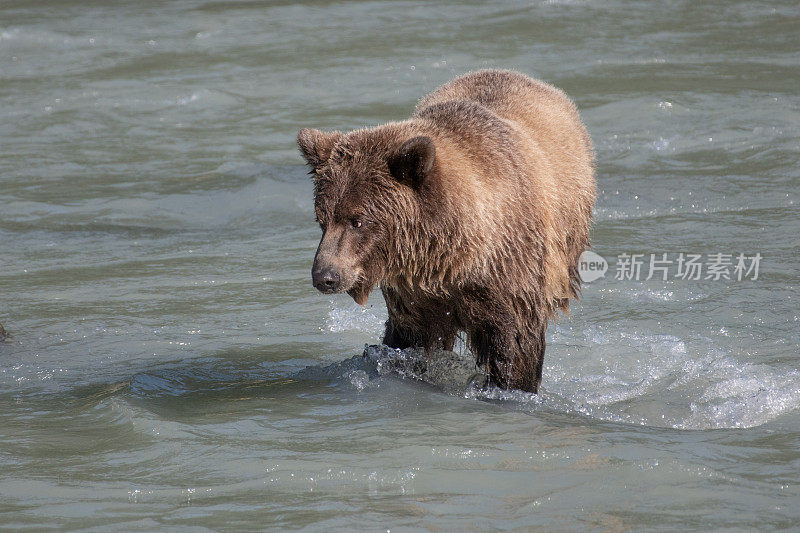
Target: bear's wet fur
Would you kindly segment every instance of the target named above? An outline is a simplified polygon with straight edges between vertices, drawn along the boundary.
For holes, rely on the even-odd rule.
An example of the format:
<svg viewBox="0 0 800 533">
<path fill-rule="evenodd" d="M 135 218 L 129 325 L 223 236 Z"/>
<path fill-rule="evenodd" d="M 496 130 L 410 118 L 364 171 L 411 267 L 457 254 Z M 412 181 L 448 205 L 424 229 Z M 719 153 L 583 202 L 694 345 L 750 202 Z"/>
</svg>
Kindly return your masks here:
<svg viewBox="0 0 800 533">
<path fill-rule="evenodd" d="M 495 385 L 537 393 L 541 379 L 547 323 L 559 309 L 567 313 L 570 299 L 577 298 L 581 286 L 577 268 L 580 254 L 588 247 L 592 207 L 595 197 L 594 160 L 591 141 L 572 101 L 559 89 L 514 71 L 484 70 L 458 77 L 420 100 L 410 119 L 346 133 L 302 129 L 297 140 L 315 183 L 315 212 L 323 233 L 311 273 L 316 287 L 324 293 L 346 292 L 364 306 L 372 288 L 379 283 L 389 311 L 383 343 L 395 348 L 452 349 L 458 332 L 463 331 L 478 364 L 484 367 Z"/>
</svg>

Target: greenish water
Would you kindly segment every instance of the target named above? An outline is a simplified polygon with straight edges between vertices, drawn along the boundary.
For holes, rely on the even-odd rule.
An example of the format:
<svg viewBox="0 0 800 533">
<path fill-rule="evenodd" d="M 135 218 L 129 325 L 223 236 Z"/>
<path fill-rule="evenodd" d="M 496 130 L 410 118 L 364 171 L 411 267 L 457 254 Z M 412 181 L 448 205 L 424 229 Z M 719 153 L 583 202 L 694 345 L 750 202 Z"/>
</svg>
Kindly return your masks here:
<svg viewBox="0 0 800 533">
<path fill-rule="evenodd" d="M 0 525 L 12 529 L 174 529 L 521 530 L 719 530 L 795 528 L 800 520 L 800 312 L 798 286 L 800 151 L 800 12 L 795 2 L 317 2 L 6 2 L 0 3 L 0 319 L 13 337 L 0 345 Z M 560 86 L 577 101 L 597 148 L 599 193 L 593 249 L 611 263 L 605 278 L 586 285 L 582 302 L 550 329 L 541 396 L 499 392 L 447 395 L 425 384 L 379 374 L 370 360 L 341 363 L 379 338 L 386 312 L 378 292 L 364 311 L 345 296 L 322 296 L 311 286 L 310 267 L 319 234 L 312 211 L 312 190 L 293 140 L 298 128 L 349 129 L 407 117 L 419 97 L 460 73 L 482 67 L 515 68 Z M 678 279 L 614 279 L 623 254 L 734 254 L 762 255 L 758 279 Z"/>
</svg>

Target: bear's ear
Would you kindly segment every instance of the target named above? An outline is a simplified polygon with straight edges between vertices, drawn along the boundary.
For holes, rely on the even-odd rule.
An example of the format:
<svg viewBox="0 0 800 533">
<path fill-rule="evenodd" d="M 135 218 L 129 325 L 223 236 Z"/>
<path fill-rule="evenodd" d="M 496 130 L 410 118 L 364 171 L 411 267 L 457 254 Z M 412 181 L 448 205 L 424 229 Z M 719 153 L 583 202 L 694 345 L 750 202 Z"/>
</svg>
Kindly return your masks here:
<svg viewBox="0 0 800 533">
<path fill-rule="evenodd" d="M 297 142 L 302 153 L 308 164 L 316 169 L 324 165 L 327 161 L 335 144 L 344 136 L 339 132 L 326 133 L 315 129 L 302 128 L 298 133 Z"/>
<path fill-rule="evenodd" d="M 432 138 L 425 136 L 419 136 L 408 140 L 393 154 L 386 159 L 391 175 L 400 182 L 405 184 L 416 190 L 420 187 L 433 166 L 435 158 L 435 148 Z"/>
</svg>

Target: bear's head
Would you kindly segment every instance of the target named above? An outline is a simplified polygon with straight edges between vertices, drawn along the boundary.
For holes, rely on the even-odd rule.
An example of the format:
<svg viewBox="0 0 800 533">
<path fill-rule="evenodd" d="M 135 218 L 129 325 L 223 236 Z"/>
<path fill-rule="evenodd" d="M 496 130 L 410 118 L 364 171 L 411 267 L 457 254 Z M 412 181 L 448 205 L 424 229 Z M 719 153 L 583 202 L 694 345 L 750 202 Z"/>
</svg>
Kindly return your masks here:
<svg viewBox="0 0 800 533">
<path fill-rule="evenodd" d="M 435 162 L 435 148 L 431 138 L 394 131 L 358 130 L 346 135 L 338 132 L 327 133 L 310 129 L 301 129 L 298 135 L 298 145 L 311 170 L 315 188 L 315 215 L 323 233 L 313 264 L 312 277 L 314 286 L 324 294 L 347 292 L 359 305 L 364 305 L 372 288 L 386 277 L 392 262 L 403 255 L 404 234 L 417 225 L 420 211 L 420 198 Z"/>
</svg>

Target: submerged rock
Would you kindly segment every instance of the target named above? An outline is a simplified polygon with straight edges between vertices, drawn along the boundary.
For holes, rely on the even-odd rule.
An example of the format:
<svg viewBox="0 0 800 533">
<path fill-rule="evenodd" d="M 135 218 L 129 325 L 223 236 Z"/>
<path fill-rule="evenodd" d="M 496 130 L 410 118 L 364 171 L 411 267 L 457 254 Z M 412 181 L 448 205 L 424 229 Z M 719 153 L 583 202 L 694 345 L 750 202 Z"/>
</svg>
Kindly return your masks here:
<svg viewBox="0 0 800 533">
<path fill-rule="evenodd" d="M 0 341 L 2 341 L 10 337 L 10 333 L 9 335 L 0 323 Z"/>
<path fill-rule="evenodd" d="M 488 382 L 488 378 L 485 372 L 476 366 L 474 359 L 470 356 L 462 356 L 455 352 L 447 350 L 436 350 L 428 357 L 422 348 L 411 348 L 403 350 L 394 349 L 384 345 L 371 345 L 365 347 L 363 357 L 374 361 L 379 375 L 395 374 L 427 383 L 450 394 L 462 395 L 468 390 L 474 388 L 483 388 Z"/>
</svg>

